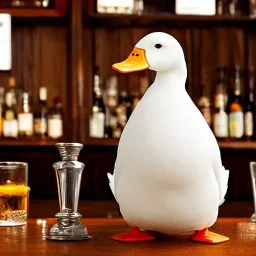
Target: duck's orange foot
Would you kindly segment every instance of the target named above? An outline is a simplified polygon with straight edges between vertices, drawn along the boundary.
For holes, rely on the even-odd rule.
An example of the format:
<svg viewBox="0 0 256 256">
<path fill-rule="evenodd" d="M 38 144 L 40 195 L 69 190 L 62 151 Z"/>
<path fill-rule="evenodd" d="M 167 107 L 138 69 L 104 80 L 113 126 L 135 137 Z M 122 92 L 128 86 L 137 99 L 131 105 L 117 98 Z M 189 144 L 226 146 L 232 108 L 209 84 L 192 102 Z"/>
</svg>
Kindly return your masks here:
<svg viewBox="0 0 256 256">
<path fill-rule="evenodd" d="M 148 241 L 153 240 L 156 238 L 152 236 L 146 231 L 142 231 L 137 227 L 133 227 L 131 231 L 115 235 L 110 238 L 113 240 L 114 240 L 122 242 L 133 242 Z"/>
<path fill-rule="evenodd" d="M 225 242 L 229 240 L 229 238 L 225 236 L 220 235 L 209 231 L 208 230 L 207 228 L 202 230 L 194 232 L 196 233 L 189 237 L 189 240 L 196 242 L 206 243 L 211 244 L 216 244 Z"/>
</svg>

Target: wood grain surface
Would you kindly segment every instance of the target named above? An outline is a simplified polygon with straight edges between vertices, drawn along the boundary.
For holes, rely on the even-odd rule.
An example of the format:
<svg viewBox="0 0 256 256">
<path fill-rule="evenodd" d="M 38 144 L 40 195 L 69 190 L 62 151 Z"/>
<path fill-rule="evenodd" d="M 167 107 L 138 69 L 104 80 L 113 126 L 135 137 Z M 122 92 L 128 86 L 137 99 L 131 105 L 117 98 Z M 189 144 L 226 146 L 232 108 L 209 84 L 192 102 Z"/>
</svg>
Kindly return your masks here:
<svg viewBox="0 0 256 256">
<path fill-rule="evenodd" d="M 127 244 L 113 241 L 109 237 L 113 235 L 130 229 L 122 219 L 83 219 L 82 222 L 88 227 L 88 233 L 92 236 L 91 240 L 75 242 L 61 242 L 49 241 L 45 239 L 52 225 L 56 223 L 56 219 L 46 219 L 46 224 L 39 224 L 37 219 L 30 219 L 27 225 L 16 227 L 0 227 L 0 251 L 1 255 L 9 256 L 10 255 L 14 256 L 33 255 L 40 256 L 47 255 L 78 255 L 99 256 L 103 255 L 110 256 L 126 256 L 130 255 L 137 256 L 159 256 L 157 255 L 166 256 L 186 256 L 190 255 L 205 256 L 248 255 L 256 255 L 256 224 L 249 223 L 249 219 L 236 219 L 224 218 L 218 220 L 216 224 L 210 230 L 228 236 L 231 240 L 223 244 L 211 245 L 189 242 L 188 235 L 169 236 L 161 234 L 156 234 L 156 240 L 148 242 L 132 243 Z"/>
</svg>

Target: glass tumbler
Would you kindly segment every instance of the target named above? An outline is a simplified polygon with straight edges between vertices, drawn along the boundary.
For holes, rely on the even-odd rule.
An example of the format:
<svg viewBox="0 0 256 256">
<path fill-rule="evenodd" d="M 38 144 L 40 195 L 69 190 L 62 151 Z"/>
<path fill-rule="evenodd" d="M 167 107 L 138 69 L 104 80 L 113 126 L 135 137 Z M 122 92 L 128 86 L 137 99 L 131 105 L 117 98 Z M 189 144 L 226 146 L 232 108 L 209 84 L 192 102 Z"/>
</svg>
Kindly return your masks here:
<svg viewBox="0 0 256 256">
<path fill-rule="evenodd" d="M 0 162 L 0 226 L 14 226 L 23 225 L 27 223 L 28 204 L 30 187 L 29 189 L 28 184 L 28 164 L 23 162 Z"/>
</svg>

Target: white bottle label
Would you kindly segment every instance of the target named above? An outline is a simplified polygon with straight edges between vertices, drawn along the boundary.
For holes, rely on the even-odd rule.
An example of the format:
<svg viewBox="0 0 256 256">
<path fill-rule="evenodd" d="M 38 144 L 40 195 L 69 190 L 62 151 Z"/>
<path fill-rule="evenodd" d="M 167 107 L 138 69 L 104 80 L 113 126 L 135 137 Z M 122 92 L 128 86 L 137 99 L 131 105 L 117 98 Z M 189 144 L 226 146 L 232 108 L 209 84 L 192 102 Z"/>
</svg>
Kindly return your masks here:
<svg viewBox="0 0 256 256">
<path fill-rule="evenodd" d="M 213 128 L 215 136 L 220 138 L 224 138 L 228 137 L 228 116 L 226 112 L 222 111 L 218 113 L 214 113 Z"/>
<path fill-rule="evenodd" d="M 63 134 L 63 123 L 62 119 L 58 119 L 50 118 L 48 121 L 48 136 L 51 138 L 55 139 L 60 138 Z"/>
<path fill-rule="evenodd" d="M 229 123 L 230 137 L 237 138 L 241 138 L 243 136 L 244 132 L 244 125 L 243 112 L 239 111 L 240 112 L 234 112 L 229 114 Z"/>
<path fill-rule="evenodd" d="M 248 136 L 252 136 L 253 134 L 253 113 L 251 112 L 246 112 L 244 117 L 245 127 L 245 135 Z"/>
<path fill-rule="evenodd" d="M 175 1 L 175 10 L 176 14 L 180 14 L 197 15 L 215 15 L 216 11 L 216 1 L 214 0 L 207 0 L 209 1 L 203 0 L 192 0 L 194 1 L 188 0 L 178 0 L 180 1 Z"/>
<path fill-rule="evenodd" d="M 19 113 L 18 116 L 18 130 L 21 131 L 27 131 L 33 133 L 33 117 L 32 113 Z"/>
<path fill-rule="evenodd" d="M 4 120 L 3 125 L 3 133 L 4 137 L 11 137 L 16 138 L 18 135 L 18 123 L 16 119 L 14 120 Z"/>
<path fill-rule="evenodd" d="M 91 116 L 90 121 L 90 137 L 101 138 L 105 137 L 104 136 L 104 125 L 105 117 L 104 113 L 95 113 Z"/>
</svg>

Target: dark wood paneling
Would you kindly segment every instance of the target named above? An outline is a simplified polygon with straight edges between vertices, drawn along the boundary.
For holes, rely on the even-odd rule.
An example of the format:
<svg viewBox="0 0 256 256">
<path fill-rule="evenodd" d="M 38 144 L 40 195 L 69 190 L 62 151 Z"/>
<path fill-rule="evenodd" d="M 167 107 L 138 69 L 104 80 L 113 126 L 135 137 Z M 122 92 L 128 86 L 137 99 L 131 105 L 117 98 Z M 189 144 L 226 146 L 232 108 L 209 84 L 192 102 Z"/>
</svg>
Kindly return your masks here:
<svg viewBox="0 0 256 256">
<path fill-rule="evenodd" d="M 12 35 L 13 67 L 11 73 L 24 88 L 24 90 L 31 92 L 35 100 L 39 92 L 39 86 L 46 86 L 48 90 L 48 102 L 51 104 L 54 97 L 61 96 L 64 102 L 67 102 L 66 88 L 67 86 L 67 32 L 65 27 L 51 28 L 53 27 L 30 26 L 32 27 L 14 27 Z"/>
<path fill-rule="evenodd" d="M 224 164 L 225 168 L 230 170 L 230 175 L 227 196 L 227 200 L 252 200 L 252 189 L 250 173 L 249 164 L 252 161 L 256 161 L 255 150 L 246 150 L 240 151 L 242 150 L 223 149 L 222 152 L 223 166 Z"/>
<path fill-rule="evenodd" d="M 83 103 L 82 116 L 82 120 L 81 120 L 84 124 L 84 130 L 79 132 L 84 133 L 83 138 L 87 141 L 88 141 L 89 133 L 89 117 L 91 113 L 92 100 L 93 90 L 92 85 L 93 87 L 93 48 L 94 50 L 93 31 L 88 27 L 84 27 L 83 32 L 83 43 L 84 49 L 83 56 L 85 61 L 84 70 L 84 88 L 85 88 L 84 92 Z"/>
<path fill-rule="evenodd" d="M 31 147 L 23 146 L 0 146 L 0 161 L 20 161 L 28 163 L 29 172 L 28 179 L 30 188 L 31 186 L 30 199 L 58 199 L 57 188 L 57 184 L 54 170 L 53 169 L 52 164 L 61 160 L 58 150 L 53 146 L 29 146 Z M 113 196 L 110 190 L 107 177 L 107 172 L 113 172 L 113 170 L 116 154 L 116 147 L 101 148 L 101 147 L 85 147 L 82 150 L 79 157 L 79 161 L 83 162 L 85 166 L 82 176 L 80 199 L 83 200 L 112 200 Z"/>
<path fill-rule="evenodd" d="M 215 81 L 216 77 L 215 70 L 216 67 L 233 67 L 238 64 L 244 71 L 247 67 L 245 54 L 246 50 L 246 31 L 241 29 L 231 28 L 213 28 L 211 29 L 205 29 L 197 30 L 199 29 L 193 31 L 194 49 L 193 48 L 194 56 L 194 61 L 193 59 L 194 67 L 192 71 L 194 79 L 193 84 L 194 90 L 192 90 L 193 93 L 192 98 L 196 101 L 200 96 L 200 85 L 203 84 L 206 86 L 206 94 L 212 98 L 215 91 Z"/>
</svg>

